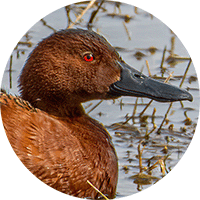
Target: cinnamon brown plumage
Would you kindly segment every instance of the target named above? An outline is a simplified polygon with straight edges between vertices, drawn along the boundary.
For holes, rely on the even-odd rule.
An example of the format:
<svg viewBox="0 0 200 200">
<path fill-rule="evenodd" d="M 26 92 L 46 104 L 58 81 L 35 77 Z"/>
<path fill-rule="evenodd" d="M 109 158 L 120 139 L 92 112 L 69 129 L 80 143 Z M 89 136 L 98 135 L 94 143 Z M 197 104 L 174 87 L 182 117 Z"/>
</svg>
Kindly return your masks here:
<svg viewBox="0 0 200 200">
<path fill-rule="evenodd" d="M 103 99 L 116 98 L 122 95 L 148 97 L 160 101 L 192 100 L 192 96 L 188 92 L 179 89 L 173 86 L 161 83 L 143 75 L 126 64 L 119 56 L 113 47 L 101 36 L 94 32 L 78 29 L 67 29 L 53 34 L 40 42 L 32 52 L 26 62 L 19 79 L 19 85 L 21 97 L 15 97 L 2 91 L 0 99 L 2 118 L 6 133 L 11 144 L 17 155 L 27 168 L 37 177 L 45 183 L 54 188 L 62 192 L 78 197 L 97 199 L 100 195 L 86 182 L 89 181 L 109 198 L 115 198 L 118 175 L 118 168 L 117 157 L 109 135 L 103 126 L 86 114 L 81 103 L 95 99 Z"/>
</svg>

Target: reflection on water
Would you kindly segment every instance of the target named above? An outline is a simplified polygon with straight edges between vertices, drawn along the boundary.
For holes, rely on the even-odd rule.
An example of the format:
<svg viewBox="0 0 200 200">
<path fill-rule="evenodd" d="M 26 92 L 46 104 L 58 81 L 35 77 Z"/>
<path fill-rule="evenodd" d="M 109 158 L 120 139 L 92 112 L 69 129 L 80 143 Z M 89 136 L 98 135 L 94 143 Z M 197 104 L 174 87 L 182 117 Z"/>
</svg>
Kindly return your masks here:
<svg viewBox="0 0 200 200">
<path fill-rule="evenodd" d="M 111 135 L 119 158 L 119 180 L 117 192 L 117 198 L 135 193 L 144 189 L 155 183 L 171 171 L 183 155 L 187 148 L 193 136 L 197 121 L 199 104 L 199 92 L 197 78 L 193 64 L 189 65 L 190 58 L 188 53 L 176 35 L 165 25 L 152 15 L 138 8 L 121 3 L 97 1 L 86 13 L 74 27 L 84 28 L 93 30 L 104 36 L 116 49 L 127 63 L 145 74 L 164 81 L 171 75 L 169 83 L 174 85 L 179 86 L 183 80 L 182 88 L 186 89 L 193 95 L 194 99 L 193 103 L 187 102 L 179 102 L 173 103 L 165 120 L 163 121 L 170 104 L 159 103 L 143 98 L 123 97 L 116 100 L 102 101 L 92 101 L 84 104 L 86 111 L 94 118 L 105 124 Z M 64 29 L 75 21 L 77 16 L 81 14 L 88 4 L 84 3 L 74 4 L 58 10 L 47 16 L 33 26 L 23 37 L 15 48 L 7 65 L 5 73 L 3 78 L 2 87 L 11 93 L 18 94 L 17 83 L 17 78 L 27 57 L 30 52 L 39 41 L 57 30 Z M 183 76 L 188 65 L 186 77 Z M 159 126 L 164 122 L 162 127 Z M 158 134 L 159 127 L 161 128 Z"/>
</svg>

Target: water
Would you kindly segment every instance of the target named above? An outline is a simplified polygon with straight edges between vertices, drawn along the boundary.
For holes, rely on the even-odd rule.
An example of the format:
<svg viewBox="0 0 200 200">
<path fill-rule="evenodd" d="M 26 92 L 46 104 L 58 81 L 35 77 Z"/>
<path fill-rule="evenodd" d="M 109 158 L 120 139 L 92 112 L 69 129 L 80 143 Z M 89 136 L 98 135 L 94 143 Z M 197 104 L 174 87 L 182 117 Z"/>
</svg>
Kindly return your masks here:
<svg viewBox="0 0 200 200">
<path fill-rule="evenodd" d="M 194 99 L 193 103 L 187 102 L 183 102 L 184 108 L 182 108 L 179 102 L 174 103 L 168 117 L 169 123 L 164 125 L 160 136 L 154 131 L 150 136 L 148 140 L 143 138 L 146 132 L 150 132 L 155 124 L 159 127 L 168 108 L 169 104 L 153 102 L 144 114 L 150 116 L 143 125 L 140 123 L 139 118 L 135 118 L 135 122 L 130 121 L 125 126 L 110 126 L 114 123 L 123 122 L 127 121 L 125 116 L 131 116 L 133 111 L 136 98 L 130 97 L 123 97 L 115 101 L 104 101 L 94 110 L 90 112 L 90 116 L 103 123 L 108 129 L 113 139 L 119 160 L 119 179 L 117 193 L 117 197 L 123 197 L 137 192 L 150 186 L 169 172 L 177 163 L 183 155 L 187 148 L 192 138 L 194 129 L 197 122 L 199 109 L 199 98 L 198 81 L 195 80 L 196 74 L 192 63 L 182 88 L 190 88 L 189 92 L 193 95 Z M 143 73 L 148 75 L 148 71 L 145 62 L 147 59 L 150 67 L 151 74 L 160 76 L 160 65 L 162 58 L 163 50 L 165 46 L 179 56 L 188 58 L 189 54 L 177 36 L 166 26 L 156 18 L 142 10 L 138 9 L 136 13 L 134 7 L 122 3 L 118 9 L 114 3 L 105 3 L 98 13 L 93 24 L 93 29 L 105 37 L 114 47 L 118 47 L 121 56 L 130 65 L 139 70 L 143 69 Z M 22 45 L 18 45 L 19 54 L 17 59 L 17 50 L 13 51 L 12 68 L 12 88 L 10 88 L 9 62 L 3 78 L 2 87 L 11 93 L 18 94 L 17 83 L 17 78 L 29 53 L 40 40 L 54 32 L 40 21 L 28 31 L 27 37 L 24 36 L 20 41 L 24 42 L 29 41 L 33 44 L 32 46 Z M 161 163 L 166 156 L 165 165 L 166 169 L 162 174 L 160 165 L 152 170 L 151 178 L 147 178 L 146 184 L 138 184 L 137 180 L 134 176 L 140 172 L 138 154 L 138 146 L 141 139 L 146 142 L 142 157 L 142 163 L 144 168 L 143 173 L 147 175 L 147 171 L 150 158 L 157 157 L 150 163 L 150 167 L 161 158 Z M 43 18 L 47 24 L 57 30 L 66 28 L 67 24 L 66 9 L 62 8 Z M 171 66 L 166 62 L 163 63 L 166 68 L 165 78 L 173 71 L 175 78 L 169 82 L 178 86 L 181 80 L 177 76 L 182 76 L 187 66 L 188 61 L 178 62 L 175 66 Z M 74 27 L 85 28 L 92 12 L 97 7 L 93 7 L 84 16 L 82 22 Z M 137 117 L 149 101 L 148 99 L 143 99 L 139 98 L 136 116 Z M 92 101 L 84 104 L 87 113 L 98 101 Z M 155 123 L 151 121 L 151 116 L 154 108 L 156 108 Z M 87 5 L 83 4 L 71 7 L 75 11 L 81 11 L 79 7 Z M 191 120 L 191 125 L 185 125 L 186 114 Z M 145 56 L 138 60 L 135 55 L 138 51 Z M 148 49 L 153 46 L 157 49 L 154 54 L 149 52 Z M 129 15 L 131 18 L 129 22 L 125 22 L 124 15 Z M 174 131 L 169 131 L 168 128 L 172 123 L 174 126 Z M 163 152 L 165 146 L 168 146 L 168 152 Z M 72 21 L 75 21 L 75 15 L 71 14 Z M 165 57 L 166 59 L 170 54 L 168 50 Z M 190 84 L 188 80 L 194 80 Z M 157 179 L 150 179 L 155 176 Z M 117 15 L 121 11 L 121 15 Z M 194 79 L 190 79 L 193 75 Z"/>
</svg>

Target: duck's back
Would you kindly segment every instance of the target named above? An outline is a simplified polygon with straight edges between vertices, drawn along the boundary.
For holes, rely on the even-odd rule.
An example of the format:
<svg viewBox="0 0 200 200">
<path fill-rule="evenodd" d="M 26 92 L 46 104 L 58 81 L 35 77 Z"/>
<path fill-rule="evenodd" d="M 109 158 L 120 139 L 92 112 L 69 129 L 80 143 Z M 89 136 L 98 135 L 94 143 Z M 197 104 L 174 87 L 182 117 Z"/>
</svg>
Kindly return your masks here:
<svg viewBox="0 0 200 200">
<path fill-rule="evenodd" d="M 3 93 L 0 98 L 2 119 L 6 132 L 8 138 L 15 152 L 27 168 L 42 181 L 52 187 L 62 192 L 79 197 L 89 197 L 96 198 L 100 195 L 87 183 L 87 179 L 102 192 L 110 198 L 114 198 L 115 194 L 118 175 L 117 158 L 108 133 L 100 124 L 86 115 L 73 118 L 60 118 L 51 116 L 41 110 L 33 108 L 28 102 L 24 101 L 20 98 L 9 95 Z"/>
</svg>

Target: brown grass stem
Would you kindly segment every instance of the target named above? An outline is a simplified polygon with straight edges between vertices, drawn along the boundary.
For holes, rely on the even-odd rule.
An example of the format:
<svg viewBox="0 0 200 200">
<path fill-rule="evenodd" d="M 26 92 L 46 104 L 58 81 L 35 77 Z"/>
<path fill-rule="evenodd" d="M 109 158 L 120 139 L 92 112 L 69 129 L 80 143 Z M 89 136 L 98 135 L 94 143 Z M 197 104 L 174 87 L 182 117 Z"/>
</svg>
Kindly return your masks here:
<svg viewBox="0 0 200 200">
<path fill-rule="evenodd" d="M 128 37 L 128 40 L 131 40 L 130 34 L 126 25 L 124 21 L 123 23 L 124 27 Z"/>
<path fill-rule="evenodd" d="M 126 121 L 121 124 L 124 125 L 128 123 L 133 117 L 131 116 L 132 117 L 128 117 Z"/>
<path fill-rule="evenodd" d="M 145 145 L 142 149 L 141 151 L 141 145 L 143 141 L 144 140 L 141 140 L 138 146 L 138 154 L 139 164 L 140 172 L 141 174 L 143 170 L 142 163 L 142 154 L 145 147 Z"/>
<path fill-rule="evenodd" d="M 100 100 L 95 106 L 90 109 L 87 113 L 88 114 L 98 107 L 103 101 L 104 100 Z"/>
<path fill-rule="evenodd" d="M 134 9 L 134 13 L 137 14 L 138 14 L 138 7 L 135 6 Z"/>
<path fill-rule="evenodd" d="M 179 86 L 181 88 L 183 84 L 185 79 L 190 66 L 192 61 L 191 57 L 189 61 L 189 62 L 183 76 L 181 82 Z M 183 101 L 180 101 L 181 107 L 184 108 L 184 106 L 182 102 Z"/>
<path fill-rule="evenodd" d="M 171 102 L 168 109 L 162 122 L 157 132 L 159 135 L 161 133 L 161 129 L 165 121 L 170 110 L 172 106 L 173 102 Z M 186 77 L 188 71 L 192 61 L 190 58 L 190 60 L 184 74 L 181 82 L 179 86 L 181 88 L 184 81 Z M 181 101 L 180 101 L 182 108 L 183 106 L 183 105 Z"/>
<path fill-rule="evenodd" d="M 11 55 L 10 58 L 9 71 L 9 78 L 10 86 L 10 90 L 12 87 L 12 67 L 13 55 Z"/>
<path fill-rule="evenodd" d="M 152 114 L 152 124 L 155 125 L 155 118 L 156 108 L 154 108 Z"/>
<path fill-rule="evenodd" d="M 191 65 L 192 59 L 190 58 L 189 62 L 186 69 L 181 82 L 179 86 L 181 88 L 185 79 L 190 66 Z"/>
<path fill-rule="evenodd" d="M 148 139 L 150 134 L 153 133 L 153 132 L 157 127 L 155 123 L 153 126 L 153 128 L 150 132 L 149 130 L 149 134 L 148 132 L 145 136 L 146 139 Z"/>
<path fill-rule="evenodd" d="M 166 49 L 168 47 L 164 46 L 166 47 L 164 48 L 161 62 L 160 68 L 162 69 L 163 67 L 165 57 Z"/>
<path fill-rule="evenodd" d="M 168 83 L 174 72 L 175 71 L 171 72 L 169 76 L 165 79 L 164 83 Z"/>
<path fill-rule="evenodd" d="M 53 26 L 48 25 L 46 21 L 43 19 L 39 20 L 43 23 L 43 25 L 54 31 L 54 34 L 57 30 L 52 27 Z"/>
<path fill-rule="evenodd" d="M 88 180 L 87 179 L 87 183 L 93 188 L 107 200 L 110 200 L 100 191 Z"/>
<path fill-rule="evenodd" d="M 97 0 L 91 0 L 87 6 L 79 16 L 77 16 L 76 21 L 75 19 L 75 23 L 74 21 L 70 26 L 69 24 L 68 28 L 72 28 L 83 16 L 94 4 L 96 1 Z"/>
<path fill-rule="evenodd" d="M 134 122 L 134 117 L 136 113 L 137 105 L 138 101 L 138 97 L 137 97 L 135 102 L 135 106 L 134 107 L 132 116 L 128 117 L 125 122 L 122 123 L 122 125 L 125 125 L 126 124 L 132 119 L 133 124 Z"/>
<path fill-rule="evenodd" d="M 91 23 L 92 24 L 94 19 L 99 11 L 101 7 L 105 1 L 106 0 L 102 0 L 99 4 L 96 10 L 93 11 L 91 15 L 87 25 L 88 29 L 91 27 Z"/>
<path fill-rule="evenodd" d="M 173 102 L 171 102 L 166 113 L 164 118 L 161 124 L 160 125 L 160 126 L 157 131 L 158 135 L 159 134 L 161 133 L 161 129 L 166 119 L 171 108 L 173 104 Z"/>
<path fill-rule="evenodd" d="M 150 101 L 143 110 L 140 114 L 139 116 L 140 118 L 151 104 L 153 101 L 154 100 L 150 100 Z"/>
<path fill-rule="evenodd" d="M 132 120 L 134 124 L 134 117 L 136 113 L 138 100 L 138 98 L 137 96 L 135 103 L 134 110 L 133 108 Z"/>
<path fill-rule="evenodd" d="M 146 59 L 146 64 L 149 76 L 151 77 L 151 74 L 149 64 L 147 60 Z"/>
<path fill-rule="evenodd" d="M 173 55 L 174 54 L 175 44 L 175 36 L 172 36 L 171 39 L 171 49 L 170 54 Z"/>
</svg>

